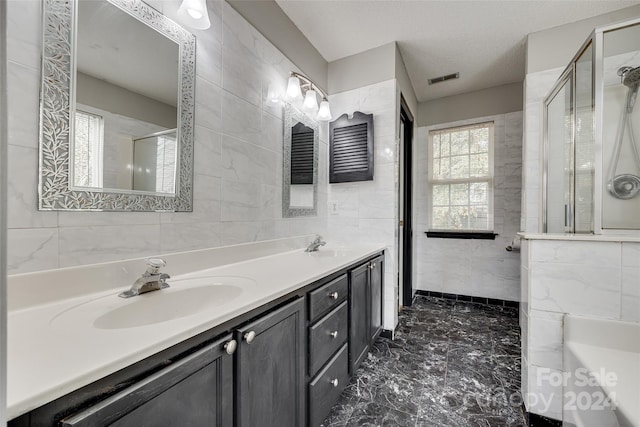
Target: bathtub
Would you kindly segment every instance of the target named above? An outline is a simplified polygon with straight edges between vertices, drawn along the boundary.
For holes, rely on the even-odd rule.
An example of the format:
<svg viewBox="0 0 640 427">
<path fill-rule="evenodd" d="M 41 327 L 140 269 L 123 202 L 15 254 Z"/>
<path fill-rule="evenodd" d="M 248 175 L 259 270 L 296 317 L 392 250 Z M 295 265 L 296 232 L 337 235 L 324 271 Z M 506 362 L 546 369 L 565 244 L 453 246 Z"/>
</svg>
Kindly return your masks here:
<svg viewBox="0 0 640 427">
<path fill-rule="evenodd" d="M 563 414 L 564 426 L 593 427 L 640 427 L 640 324 L 566 315 L 564 321 L 564 373 Z"/>
</svg>

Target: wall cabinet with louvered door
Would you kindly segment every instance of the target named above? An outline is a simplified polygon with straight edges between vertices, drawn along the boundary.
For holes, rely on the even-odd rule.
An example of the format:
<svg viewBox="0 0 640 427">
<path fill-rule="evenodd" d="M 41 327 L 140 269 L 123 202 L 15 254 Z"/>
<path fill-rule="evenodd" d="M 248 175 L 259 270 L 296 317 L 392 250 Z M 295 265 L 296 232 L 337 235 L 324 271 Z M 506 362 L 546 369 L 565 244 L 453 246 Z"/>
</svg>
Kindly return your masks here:
<svg viewBox="0 0 640 427">
<path fill-rule="evenodd" d="M 237 330 L 238 344 L 236 378 L 236 422 L 238 427 L 305 427 L 306 420 L 305 368 L 306 364 L 305 319 L 305 298 L 299 298 Z"/>
<path fill-rule="evenodd" d="M 229 336 L 205 347 L 110 397 L 83 409 L 79 412 L 63 419 L 57 425 L 64 427 L 85 427 L 107 426 L 118 427 L 141 426 L 169 426 L 198 427 L 202 426 L 225 427 L 233 425 L 233 354 L 236 344 Z M 36 425 L 34 420 L 31 425 Z"/>
<path fill-rule="evenodd" d="M 355 112 L 350 120 L 346 113 L 330 123 L 330 170 L 329 183 L 336 183 L 373 180 L 374 172 L 374 146 L 373 123 L 373 114 L 366 114 L 359 112 Z"/>
</svg>

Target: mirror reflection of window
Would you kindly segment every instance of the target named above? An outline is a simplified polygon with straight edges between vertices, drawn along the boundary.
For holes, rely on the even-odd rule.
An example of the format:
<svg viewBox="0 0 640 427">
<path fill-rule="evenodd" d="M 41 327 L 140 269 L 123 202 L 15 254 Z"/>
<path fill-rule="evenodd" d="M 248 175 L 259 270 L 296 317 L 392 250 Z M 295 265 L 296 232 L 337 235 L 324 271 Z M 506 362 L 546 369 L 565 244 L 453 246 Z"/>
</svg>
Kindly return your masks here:
<svg viewBox="0 0 640 427">
<path fill-rule="evenodd" d="M 75 111 L 75 132 L 74 163 L 74 186 L 102 188 L 103 180 L 103 119 L 101 116 L 78 110 Z"/>
<path fill-rule="evenodd" d="M 152 135 L 134 140 L 133 186 L 134 190 L 154 192 L 157 193 L 173 193 L 175 189 L 177 154 L 177 146 L 176 131 L 172 130 L 164 133 Z"/>
</svg>

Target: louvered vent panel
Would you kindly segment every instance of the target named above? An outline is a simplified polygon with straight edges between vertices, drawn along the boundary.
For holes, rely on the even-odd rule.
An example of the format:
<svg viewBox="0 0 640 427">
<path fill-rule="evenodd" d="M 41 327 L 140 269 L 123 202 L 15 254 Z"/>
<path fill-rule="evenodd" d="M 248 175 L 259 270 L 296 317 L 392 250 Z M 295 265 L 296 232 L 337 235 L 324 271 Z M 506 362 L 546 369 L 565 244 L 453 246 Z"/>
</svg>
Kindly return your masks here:
<svg viewBox="0 0 640 427">
<path fill-rule="evenodd" d="M 339 173 L 368 170 L 367 130 L 367 126 L 365 122 L 357 125 L 340 128 L 334 130 L 334 173 Z"/>
<path fill-rule="evenodd" d="M 330 124 L 330 183 L 370 180 L 373 179 L 373 115 L 356 112 L 350 120 L 346 114 Z"/>
<path fill-rule="evenodd" d="M 308 131 L 300 131 L 296 132 L 295 128 L 292 134 L 291 149 L 291 184 L 313 184 L 313 169 L 314 147 L 314 135 L 313 131 L 305 127 Z"/>
</svg>

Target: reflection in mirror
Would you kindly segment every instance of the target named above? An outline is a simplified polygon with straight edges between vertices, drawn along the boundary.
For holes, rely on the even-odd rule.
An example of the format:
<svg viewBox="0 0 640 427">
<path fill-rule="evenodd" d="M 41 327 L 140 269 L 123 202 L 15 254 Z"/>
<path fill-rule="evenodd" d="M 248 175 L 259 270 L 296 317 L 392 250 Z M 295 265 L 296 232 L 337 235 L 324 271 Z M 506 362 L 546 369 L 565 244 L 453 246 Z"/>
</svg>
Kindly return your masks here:
<svg viewBox="0 0 640 427">
<path fill-rule="evenodd" d="M 193 126 L 195 59 L 195 39 L 193 35 L 140 0 L 44 0 L 44 24 L 42 99 L 40 154 L 39 208 L 44 210 L 192 211 L 193 156 Z"/>
<path fill-rule="evenodd" d="M 175 137 L 173 146 L 167 144 L 167 137 L 148 138 L 147 135 L 165 133 L 176 134 L 178 118 L 178 98 L 179 44 L 143 23 L 115 5 L 105 1 L 78 1 L 77 8 L 75 112 L 71 173 L 74 187 L 171 194 L 175 193 L 174 182 L 176 160 Z M 169 161 L 165 168 L 162 163 L 165 159 Z M 167 157 L 167 153 L 173 153 L 173 158 Z"/>
<path fill-rule="evenodd" d="M 283 217 L 310 216 L 316 215 L 317 209 L 318 132 L 318 124 L 289 103 L 285 106 L 284 151 L 284 174 L 283 197 Z"/>
</svg>

